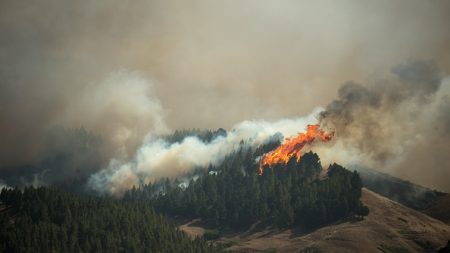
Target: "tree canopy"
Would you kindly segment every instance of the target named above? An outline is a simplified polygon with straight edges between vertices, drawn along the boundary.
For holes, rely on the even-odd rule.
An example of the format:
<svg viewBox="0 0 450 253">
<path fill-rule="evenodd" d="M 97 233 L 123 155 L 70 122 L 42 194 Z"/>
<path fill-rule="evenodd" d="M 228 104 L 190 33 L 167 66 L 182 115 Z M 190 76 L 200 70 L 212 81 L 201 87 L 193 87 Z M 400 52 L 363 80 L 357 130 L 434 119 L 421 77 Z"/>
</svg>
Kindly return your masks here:
<svg viewBox="0 0 450 253">
<path fill-rule="evenodd" d="M 7 209 L 2 211 L 0 217 L 0 252 L 193 252 L 220 252 L 220 249 L 200 239 L 191 240 L 184 232 L 180 231 L 162 216 L 156 213 L 148 202 L 138 203 L 127 203 L 105 197 L 80 197 L 54 189 L 43 187 L 39 188 L 27 188 L 22 191 L 17 189 L 1 189 L 0 200 Z"/>
<path fill-rule="evenodd" d="M 327 170 L 323 169 L 318 155 L 312 152 L 308 152 L 301 157 L 300 162 L 294 157 L 285 165 L 278 165 L 272 168 L 265 167 L 262 175 L 256 174 L 258 165 L 254 160 L 265 150 L 274 146 L 254 150 L 245 147 L 227 157 L 218 167 L 210 166 L 196 180 L 192 179 L 188 184 L 175 180 L 166 179 L 153 184 L 143 185 L 127 192 L 124 197 L 125 201 L 138 202 L 150 201 L 157 210 L 168 215 L 181 215 L 193 218 L 200 218 L 222 228 L 240 228 L 247 227 L 256 222 L 265 222 L 283 228 L 299 225 L 310 227 L 314 227 L 338 220 L 351 215 L 367 215 L 368 210 L 360 201 L 362 184 L 358 173 L 349 171 L 337 164 L 330 165 Z"/>
</svg>

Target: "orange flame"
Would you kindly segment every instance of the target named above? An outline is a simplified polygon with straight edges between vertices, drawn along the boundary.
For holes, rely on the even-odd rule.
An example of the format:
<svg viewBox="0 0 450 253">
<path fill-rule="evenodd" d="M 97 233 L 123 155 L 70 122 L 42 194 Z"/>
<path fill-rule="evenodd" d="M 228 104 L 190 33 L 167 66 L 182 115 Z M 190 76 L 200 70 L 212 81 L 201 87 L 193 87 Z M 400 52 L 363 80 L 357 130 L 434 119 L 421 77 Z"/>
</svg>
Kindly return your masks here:
<svg viewBox="0 0 450 253">
<path fill-rule="evenodd" d="M 286 138 L 285 142 L 276 149 L 268 153 L 264 154 L 261 160 L 258 174 L 261 175 L 263 174 L 263 166 L 267 165 L 272 168 L 275 164 L 287 164 L 291 157 L 296 156 L 297 158 L 297 162 L 299 162 L 302 154 L 301 151 L 304 146 L 313 142 L 314 140 L 319 139 L 324 142 L 331 140 L 334 134 L 333 132 L 326 133 L 325 131 L 321 130 L 318 124 L 314 125 L 308 125 L 306 133 L 299 133 L 297 137 L 291 138 Z"/>
</svg>

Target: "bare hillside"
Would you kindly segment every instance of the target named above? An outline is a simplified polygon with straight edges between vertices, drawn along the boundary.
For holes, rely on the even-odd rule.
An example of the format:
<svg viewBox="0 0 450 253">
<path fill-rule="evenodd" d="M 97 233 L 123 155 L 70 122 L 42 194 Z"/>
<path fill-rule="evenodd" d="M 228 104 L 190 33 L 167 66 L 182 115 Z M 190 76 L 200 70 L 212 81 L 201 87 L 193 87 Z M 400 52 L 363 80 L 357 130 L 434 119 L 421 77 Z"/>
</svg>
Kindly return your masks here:
<svg viewBox="0 0 450 253">
<path fill-rule="evenodd" d="M 243 252 L 254 252 L 270 250 L 277 252 L 431 252 L 445 245 L 450 238 L 450 226 L 424 214 L 401 205 L 366 189 L 363 189 L 362 202 L 370 208 L 370 214 L 363 221 L 349 221 L 335 224 L 312 231 L 307 232 L 297 231 L 300 229 L 283 230 L 285 231 L 264 230 L 256 232 L 249 232 L 223 237 L 220 241 L 233 243 L 230 249 Z M 185 231 L 196 230 L 193 226 Z"/>
</svg>

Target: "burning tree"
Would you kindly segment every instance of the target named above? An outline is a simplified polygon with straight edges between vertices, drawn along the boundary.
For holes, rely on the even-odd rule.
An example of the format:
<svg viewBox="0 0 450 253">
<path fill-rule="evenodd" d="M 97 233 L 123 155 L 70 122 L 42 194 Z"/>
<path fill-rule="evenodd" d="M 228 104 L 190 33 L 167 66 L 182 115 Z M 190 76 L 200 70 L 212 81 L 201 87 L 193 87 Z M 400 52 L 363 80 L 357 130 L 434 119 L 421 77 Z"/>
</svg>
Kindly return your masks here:
<svg viewBox="0 0 450 253">
<path fill-rule="evenodd" d="M 331 140 L 334 134 L 333 132 L 326 132 L 319 128 L 318 124 L 315 125 L 308 125 L 306 133 L 299 133 L 296 137 L 292 138 L 287 138 L 284 143 L 274 150 L 268 153 L 264 154 L 261 160 L 259 170 L 259 175 L 263 174 L 264 170 L 264 166 L 274 167 L 277 164 L 282 164 L 286 165 L 294 157 L 298 163 L 302 156 L 302 150 L 305 145 L 313 143 L 316 140 L 321 140 L 322 142 L 326 142 Z"/>
<path fill-rule="evenodd" d="M 261 171 L 261 165 L 254 162 L 261 154 L 261 150 L 268 150 L 264 146 L 257 150 L 243 147 L 236 153 L 229 155 L 220 166 L 211 167 L 195 181 L 191 180 L 188 186 L 184 188 L 177 187 L 176 183 L 165 192 L 155 194 L 154 190 L 159 183 L 142 186 L 138 189 L 124 195 L 127 201 L 135 201 L 150 200 L 158 211 L 171 215 L 182 215 L 191 218 L 200 218 L 222 229 L 247 227 L 256 222 L 260 222 L 279 227 L 303 226 L 312 227 L 320 226 L 353 215 L 365 214 L 361 210 L 365 210 L 360 200 L 362 184 L 358 173 L 349 171 L 337 164 L 330 165 L 325 171 L 321 165 L 319 156 L 312 152 L 302 153 L 297 150 L 287 148 L 286 143 L 291 143 L 292 139 L 263 156 L 275 158 L 278 150 L 288 151 L 289 159 L 280 162 L 266 163 Z M 301 134 L 297 139 L 308 137 L 304 143 L 310 143 L 317 138 L 325 141 L 331 139 L 332 134 L 326 134 L 315 126 L 309 126 L 307 134 Z M 306 144 L 297 144 L 298 149 Z M 325 177 L 318 176 L 325 173 Z M 212 170 L 216 173 L 207 173 Z"/>
</svg>

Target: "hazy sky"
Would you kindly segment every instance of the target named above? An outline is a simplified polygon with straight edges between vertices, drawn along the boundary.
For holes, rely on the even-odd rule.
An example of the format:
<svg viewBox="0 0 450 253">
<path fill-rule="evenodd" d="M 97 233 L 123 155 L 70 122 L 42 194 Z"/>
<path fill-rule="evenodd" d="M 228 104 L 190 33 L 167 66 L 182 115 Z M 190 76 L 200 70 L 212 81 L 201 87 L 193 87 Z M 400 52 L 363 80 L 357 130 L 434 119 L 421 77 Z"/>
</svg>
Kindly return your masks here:
<svg viewBox="0 0 450 253">
<path fill-rule="evenodd" d="M 414 59 L 432 60 L 443 73 L 450 73 L 450 2 L 445 0 L 313 1 L 144 1 L 126 0 L 104 1 L 59 1 L 55 0 L 25 1 L 3 0 L 0 5 L 0 166 L 6 166 L 34 160 L 43 131 L 54 125 L 70 127 L 83 126 L 102 135 L 125 154 L 136 148 L 148 132 L 162 133 L 179 128 L 228 128 L 241 120 L 262 119 L 272 120 L 309 114 L 317 106 L 325 106 L 334 99 L 341 84 L 349 80 L 362 82 L 390 75 L 390 69 L 397 64 Z"/>
</svg>

